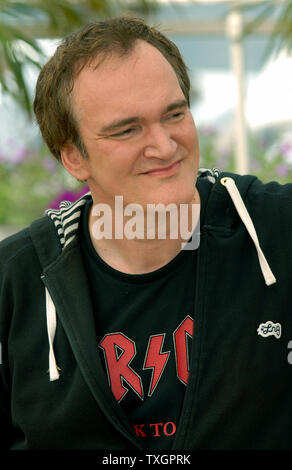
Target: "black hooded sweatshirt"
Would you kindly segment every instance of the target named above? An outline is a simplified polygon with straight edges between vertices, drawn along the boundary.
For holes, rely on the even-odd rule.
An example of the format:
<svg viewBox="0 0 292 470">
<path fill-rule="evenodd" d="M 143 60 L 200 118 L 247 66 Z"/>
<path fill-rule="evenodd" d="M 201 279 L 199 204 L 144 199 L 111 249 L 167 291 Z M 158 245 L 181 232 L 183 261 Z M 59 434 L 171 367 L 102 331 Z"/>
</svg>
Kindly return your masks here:
<svg viewBox="0 0 292 470">
<path fill-rule="evenodd" d="M 196 184 L 203 202 L 200 224 L 201 237 L 196 259 L 195 314 L 188 381 L 177 428 L 171 445 L 173 450 L 224 449 L 292 449 L 292 319 L 291 314 L 292 264 L 292 184 L 282 186 L 275 182 L 263 184 L 255 177 L 206 171 L 200 173 Z M 1 353 L 0 376 L 0 406 L 1 448 L 15 450 L 65 450 L 78 449 L 137 450 L 143 447 L 126 414 L 112 393 L 97 346 L 92 304 L 77 232 L 84 204 L 91 199 L 89 193 L 74 204 L 63 203 L 58 211 L 51 211 L 27 228 L 0 243 L 0 331 Z"/>
</svg>

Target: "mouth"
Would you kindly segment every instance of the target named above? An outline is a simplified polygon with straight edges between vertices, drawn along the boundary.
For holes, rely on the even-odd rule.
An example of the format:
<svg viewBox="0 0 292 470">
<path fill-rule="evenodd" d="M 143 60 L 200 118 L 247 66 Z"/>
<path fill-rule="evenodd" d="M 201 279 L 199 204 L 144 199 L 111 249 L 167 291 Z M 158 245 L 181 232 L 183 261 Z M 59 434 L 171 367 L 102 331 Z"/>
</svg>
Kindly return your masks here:
<svg viewBox="0 0 292 470">
<path fill-rule="evenodd" d="M 145 172 L 141 174 L 152 176 L 168 176 L 176 174 L 179 170 L 181 165 L 182 160 L 179 160 L 170 165 L 166 167 L 160 167 L 149 170 L 146 172 Z"/>
</svg>

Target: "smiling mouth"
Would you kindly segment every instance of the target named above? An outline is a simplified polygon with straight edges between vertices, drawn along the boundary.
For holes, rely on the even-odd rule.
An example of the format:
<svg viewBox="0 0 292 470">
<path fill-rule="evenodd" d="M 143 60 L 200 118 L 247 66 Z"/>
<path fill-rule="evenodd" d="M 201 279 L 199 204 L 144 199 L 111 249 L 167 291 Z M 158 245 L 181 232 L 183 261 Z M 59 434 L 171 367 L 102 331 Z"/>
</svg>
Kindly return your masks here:
<svg viewBox="0 0 292 470">
<path fill-rule="evenodd" d="M 162 167 L 153 169 L 143 173 L 141 173 L 145 175 L 156 176 L 171 175 L 176 173 L 180 169 L 181 163 L 182 160 L 180 160 L 173 163 L 173 164 L 166 167 Z"/>
</svg>

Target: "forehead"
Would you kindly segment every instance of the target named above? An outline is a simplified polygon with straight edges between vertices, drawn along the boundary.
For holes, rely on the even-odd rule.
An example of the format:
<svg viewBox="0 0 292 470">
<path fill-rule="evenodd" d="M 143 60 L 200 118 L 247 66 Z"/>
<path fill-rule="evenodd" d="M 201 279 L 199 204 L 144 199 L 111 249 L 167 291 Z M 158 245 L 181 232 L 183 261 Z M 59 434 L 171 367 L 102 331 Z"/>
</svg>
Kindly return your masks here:
<svg viewBox="0 0 292 470">
<path fill-rule="evenodd" d="M 184 98 L 176 75 L 172 67 L 159 50 L 144 41 L 137 41 L 133 49 L 128 55 L 121 57 L 116 55 L 112 55 L 99 62 L 98 57 L 96 62 L 84 67 L 74 82 L 73 95 L 73 106 L 76 116 L 81 120 L 94 115 L 96 119 L 112 114 L 121 114 L 131 112 L 137 112 L 149 107 L 155 103 L 165 107 L 175 99 Z"/>
</svg>

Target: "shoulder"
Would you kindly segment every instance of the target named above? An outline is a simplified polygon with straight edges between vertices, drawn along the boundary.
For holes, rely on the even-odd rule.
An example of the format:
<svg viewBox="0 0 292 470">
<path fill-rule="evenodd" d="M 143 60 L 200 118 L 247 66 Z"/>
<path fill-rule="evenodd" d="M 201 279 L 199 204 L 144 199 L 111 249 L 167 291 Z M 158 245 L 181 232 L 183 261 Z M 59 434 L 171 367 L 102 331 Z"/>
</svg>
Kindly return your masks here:
<svg viewBox="0 0 292 470">
<path fill-rule="evenodd" d="M 222 188 L 222 179 L 228 177 L 233 179 L 242 197 L 246 203 L 260 203 L 263 205 L 267 205 L 274 202 L 276 206 L 281 200 L 286 204 L 290 205 L 292 201 L 292 183 L 285 184 L 281 184 L 275 181 L 263 182 L 254 175 L 242 175 L 226 172 L 221 172 L 217 177 L 214 185 L 213 186 L 215 190 L 224 191 Z"/>
<path fill-rule="evenodd" d="M 247 195 L 246 204 L 247 207 L 260 235 L 264 232 L 269 239 L 271 245 L 271 250 L 275 248 L 278 240 L 278 247 L 287 254 L 288 248 L 291 252 L 292 220 L 292 183 L 282 185 L 276 182 L 263 183 L 258 180 L 256 180 L 251 187 Z"/>
<path fill-rule="evenodd" d="M 283 185 L 275 181 L 272 181 L 265 183 L 256 178 L 255 178 L 248 190 L 246 196 L 246 205 L 252 210 L 258 210 L 270 216 L 277 217 L 289 217 L 291 220 L 292 212 L 292 183 L 285 184 Z"/>
<path fill-rule="evenodd" d="M 292 200 L 292 183 L 282 184 L 276 181 L 263 182 L 254 176 L 252 183 L 250 187 L 250 195 L 253 196 L 260 195 L 270 197 L 274 197 L 287 198 L 287 200 Z"/>
<path fill-rule="evenodd" d="M 0 242 L 0 264 L 1 266 L 16 256 L 26 250 L 32 246 L 32 242 L 29 233 L 29 228 L 27 227 L 18 232 L 5 238 L 5 239 Z"/>
<path fill-rule="evenodd" d="M 216 177 L 215 181 L 211 186 L 208 199 L 208 223 L 215 223 L 222 225 L 227 212 L 234 214 L 234 218 L 236 218 L 234 205 L 228 192 L 227 188 L 224 184 L 224 178 L 232 178 L 239 192 L 245 206 L 253 220 L 264 227 L 272 226 L 276 223 L 278 227 L 285 226 L 287 227 L 292 225 L 292 183 L 282 185 L 275 181 L 265 183 L 261 181 L 254 175 L 243 175 L 227 172 L 220 172 Z"/>
<path fill-rule="evenodd" d="M 31 226 L 26 227 L 12 235 L 9 236 L 0 242 L 0 269 L 3 270 L 3 268 L 12 262 L 18 263 L 20 259 L 26 258 L 28 263 L 31 258 L 36 256 L 35 246 L 31 234 L 31 228 L 35 223 L 40 227 L 42 227 L 43 231 L 47 230 L 48 225 L 52 225 L 52 223 L 48 217 L 46 216 L 33 222 Z"/>
<path fill-rule="evenodd" d="M 255 226 L 259 238 L 267 240 L 272 245 L 279 241 L 278 246 L 285 244 L 286 248 L 292 244 L 290 242 L 292 234 L 292 183 L 282 185 L 275 181 L 271 181 L 266 183 L 261 181 L 256 177 L 251 175 L 237 175 L 222 173 L 220 178 L 227 176 L 233 178 L 242 198 L 244 204 Z M 221 184 L 220 179 L 216 182 L 227 194 L 227 189 Z M 225 194 L 225 201 L 230 197 Z M 234 205 L 229 200 L 229 207 Z"/>
</svg>

